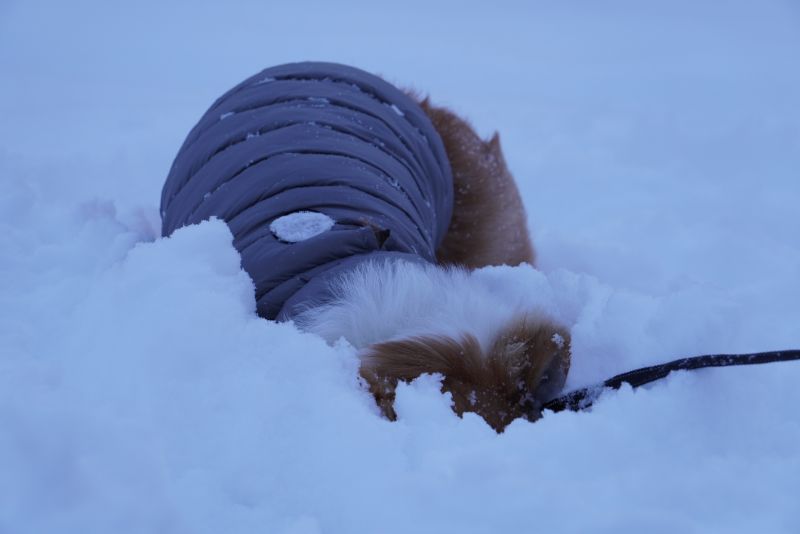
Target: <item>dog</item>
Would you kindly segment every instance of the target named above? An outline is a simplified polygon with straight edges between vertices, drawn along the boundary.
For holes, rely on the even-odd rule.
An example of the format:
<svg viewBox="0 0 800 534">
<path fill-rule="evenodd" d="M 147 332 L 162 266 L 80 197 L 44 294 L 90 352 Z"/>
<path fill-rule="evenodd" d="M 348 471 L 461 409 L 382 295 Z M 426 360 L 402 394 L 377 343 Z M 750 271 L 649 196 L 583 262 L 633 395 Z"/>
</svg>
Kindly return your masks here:
<svg viewBox="0 0 800 534">
<path fill-rule="evenodd" d="M 503 155 L 498 134 L 484 142 L 465 119 L 410 92 L 404 92 L 373 75 L 348 66 L 307 62 L 273 67 L 247 79 L 217 100 L 192 130 L 178 153 L 162 192 L 163 235 L 214 215 L 227 221 L 245 269 L 255 281 L 258 313 L 268 319 L 291 320 L 299 327 L 333 342 L 343 337 L 359 351 L 361 377 L 385 417 L 395 420 L 394 399 L 397 384 L 427 373 L 438 373 L 458 415 L 474 411 L 499 433 L 516 418 L 538 419 L 542 405 L 560 392 L 570 367 L 570 334 L 566 327 L 528 307 L 523 296 L 516 300 L 497 294 L 473 272 L 485 266 L 535 264 L 523 203 Z"/>
</svg>

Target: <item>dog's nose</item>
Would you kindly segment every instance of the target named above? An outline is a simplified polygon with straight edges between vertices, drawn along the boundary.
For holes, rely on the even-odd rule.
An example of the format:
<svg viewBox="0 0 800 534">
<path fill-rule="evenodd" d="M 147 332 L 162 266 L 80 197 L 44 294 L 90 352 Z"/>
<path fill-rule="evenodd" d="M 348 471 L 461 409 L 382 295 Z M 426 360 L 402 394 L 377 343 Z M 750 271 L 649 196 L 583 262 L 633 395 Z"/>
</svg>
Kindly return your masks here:
<svg viewBox="0 0 800 534">
<path fill-rule="evenodd" d="M 562 390 L 566 381 L 566 373 L 564 369 L 562 360 L 557 353 L 552 359 L 545 370 L 539 383 L 535 389 L 534 396 L 541 412 L 541 406 L 556 397 Z"/>
<path fill-rule="evenodd" d="M 541 418 L 542 408 L 542 403 L 536 398 L 531 395 L 526 395 L 520 402 L 524 416 L 529 422 L 534 422 Z"/>
</svg>

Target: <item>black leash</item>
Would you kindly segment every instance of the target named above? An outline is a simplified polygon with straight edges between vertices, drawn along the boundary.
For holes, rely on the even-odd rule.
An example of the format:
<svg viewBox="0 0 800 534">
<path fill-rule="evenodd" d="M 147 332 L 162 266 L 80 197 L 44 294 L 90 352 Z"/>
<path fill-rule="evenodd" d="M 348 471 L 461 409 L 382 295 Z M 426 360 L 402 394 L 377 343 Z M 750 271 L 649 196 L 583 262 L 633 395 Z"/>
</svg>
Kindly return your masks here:
<svg viewBox="0 0 800 534">
<path fill-rule="evenodd" d="M 747 354 L 730 354 L 708 355 L 685 358 L 658 365 L 638 369 L 614 376 L 600 384 L 576 390 L 547 402 L 542 408 L 556 412 L 565 410 L 580 411 L 590 407 L 601 394 L 605 388 L 618 389 L 624 384 L 629 384 L 635 388 L 666 377 L 670 372 L 678 370 L 690 370 L 709 367 L 717 367 L 762 364 L 775 362 L 800 360 L 800 350 L 787 350 Z"/>
</svg>

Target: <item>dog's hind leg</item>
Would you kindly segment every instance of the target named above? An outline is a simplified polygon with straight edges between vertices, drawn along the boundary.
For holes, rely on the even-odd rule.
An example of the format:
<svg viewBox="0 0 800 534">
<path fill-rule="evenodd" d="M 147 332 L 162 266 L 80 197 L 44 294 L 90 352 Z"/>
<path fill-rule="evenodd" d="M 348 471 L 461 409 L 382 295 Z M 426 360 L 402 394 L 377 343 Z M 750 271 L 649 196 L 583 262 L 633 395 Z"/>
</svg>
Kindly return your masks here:
<svg viewBox="0 0 800 534">
<path fill-rule="evenodd" d="M 534 264 L 535 256 L 529 235 L 524 207 L 517 187 L 504 159 L 497 132 L 489 141 L 482 140 L 467 121 L 446 108 L 433 106 L 426 97 L 420 104 L 441 136 L 451 165 L 454 182 L 454 207 L 452 219 L 446 235 L 436 254 L 439 264 L 456 264 L 471 268 L 500 264 L 516 265 L 524 262 Z"/>
</svg>

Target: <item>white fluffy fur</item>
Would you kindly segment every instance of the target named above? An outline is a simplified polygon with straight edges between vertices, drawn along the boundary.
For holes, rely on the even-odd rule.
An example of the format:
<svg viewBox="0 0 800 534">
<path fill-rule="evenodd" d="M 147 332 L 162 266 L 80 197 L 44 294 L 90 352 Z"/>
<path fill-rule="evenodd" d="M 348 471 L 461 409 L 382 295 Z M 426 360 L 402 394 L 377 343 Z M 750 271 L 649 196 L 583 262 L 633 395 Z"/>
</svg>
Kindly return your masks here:
<svg viewBox="0 0 800 534">
<path fill-rule="evenodd" d="M 359 350 L 374 343 L 420 335 L 444 335 L 457 338 L 464 333 L 473 334 L 485 349 L 500 329 L 522 315 L 539 315 L 522 299 L 508 299 L 510 291 L 496 291 L 496 283 L 463 269 L 419 264 L 402 261 L 366 262 L 338 280 L 333 287 L 336 298 L 332 303 L 308 310 L 294 320 L 301 329 L 316 333 L 331 342 L 343 337 Z"/>
</svg>

